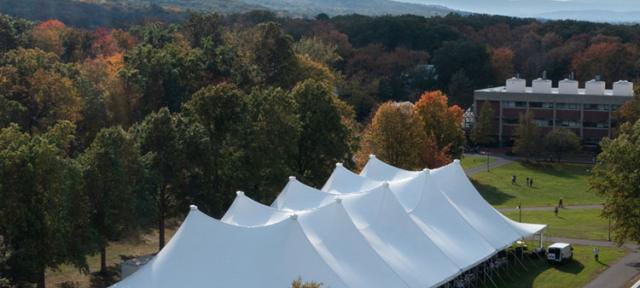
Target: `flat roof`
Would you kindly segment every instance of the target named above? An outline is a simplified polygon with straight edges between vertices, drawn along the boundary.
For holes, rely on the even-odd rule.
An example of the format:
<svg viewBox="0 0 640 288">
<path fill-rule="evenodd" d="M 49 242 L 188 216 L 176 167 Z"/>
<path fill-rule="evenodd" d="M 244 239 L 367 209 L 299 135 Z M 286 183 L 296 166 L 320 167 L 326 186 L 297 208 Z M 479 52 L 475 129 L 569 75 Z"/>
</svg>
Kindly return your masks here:
<svg viewBox="0 0 640 288">
<path fill-rule="evenodd" d="M 567 247 L 571 245 L 568 243 L 555 243 L 551 245 L 547 248 L 557 248 L 562 249 Z"/>
<path fill-rule="evenodd" d="M 530 93 L 534 94 L 532 87 L 525 87 L 525 92 L 507 92 L 505 86 L 496 87 L 483 89 L 474 90 L 477 92 L 498 93 L 522 94 Z M 573 95 L 579 95 L 602 96 L 613 96 L 613 90 L 609 89 L 605 90 L 604 94 L 586 94 L 586 89 L 582 88 L 578 89 L 578 94 L 563 94 L 559 93 L 559 88 L 551 88 L 551 93 L 534 93 L 537 94 L 550 94 Z M 627 97 L 631 97 L 633 96 L 618 95 L 614 96 Z"/>
</svg>

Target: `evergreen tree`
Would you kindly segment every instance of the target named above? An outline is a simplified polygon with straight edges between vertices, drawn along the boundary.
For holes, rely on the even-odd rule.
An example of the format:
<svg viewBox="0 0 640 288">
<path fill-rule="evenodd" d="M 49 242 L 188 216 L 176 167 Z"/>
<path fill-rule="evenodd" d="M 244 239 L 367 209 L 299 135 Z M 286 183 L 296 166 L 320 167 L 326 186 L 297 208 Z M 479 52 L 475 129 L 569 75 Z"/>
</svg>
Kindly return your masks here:
<svg viewBox="0 0 640 288">
<path fill-rule="evenodd" d="M 474 85 L 472 80 L 468 78 L 464 70 L 462 69 L 453 74 L 448 86 L 448 94 L 450 103 L 458 105 L 462 107 L 470 107 L 473 102 Z"/>
</svg>

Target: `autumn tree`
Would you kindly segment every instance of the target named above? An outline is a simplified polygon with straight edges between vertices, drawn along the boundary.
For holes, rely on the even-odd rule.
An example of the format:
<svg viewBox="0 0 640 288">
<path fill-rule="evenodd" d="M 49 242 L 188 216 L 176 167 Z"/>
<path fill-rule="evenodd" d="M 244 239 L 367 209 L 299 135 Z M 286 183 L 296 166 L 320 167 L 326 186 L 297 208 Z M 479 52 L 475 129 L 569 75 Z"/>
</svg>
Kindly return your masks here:
<svg viewBox="0 0 640 288">
<path fill-rule="evenodd" d="M 91 210 L 87 204 L 89 199 L 83 189 L 82 169 L 75 160 L 68 158 L 66 149 L 74 137 L 73 132 L 75 128 L 70 122 L 61 122 L 42 134 L 33 136 L 22 132 L 15 123 L 0 131 L 0 183 L 0 216 L 0 229 L 4 243 L 10 252 L 7 259 L 9 280 L 17 284 L 36 283 L 38 287 L 45 287 L 45 272 L 47 268 L 56 268 L 65 263 L 71 264 L 83 271 L 88 271 L 85 255 L 94 250 L 91 241 L 93 233 L 87 218 Z"/>
<path fill-rule="evenodd" d="M 110 241 L 120 240 L 129 233 L 134 232 L 138 222 L 137 202 L 142 172 L 140 153 L 132 136 L 120 127 L 104 129 L 100 131 L 93 142 L 83 154 L 81 158 L 84 168 L 85 191 L 89 196 L 92 213 L 89 213 L 92 227 L 96 230 L 96 244 L 100 252 L 100 273 L 107 274 L 106 249 Z"/>
<path fill-rule="evenodd" d="M 493 123 L 494 111 L 491 105 L 488 101 L 485 101 L 480 108 L 477 116 L 476 121 L 471 134 L 471 138 L 476 144 L 481 145 L 489 145 L 494 143 L 495 139 L 493 136 L 494 134 Z"/>
<path fill-rule="evenodd" d="M 634 69 L 633 65 L 638 57 L 638 51 L 634 46 L 621 44 L 621 43 L 604 42 L 593 44 L 581 53 L 575 56 L 571 64 L 577 75 L 577 78 L 584 81 L 596 76 L 600 75 L 604 81 L 611 82 L 626 79 Z"/>
<path fill-rule="evenodd" d="M 67 120 L 76 123 L 82 116 L 82 111 L 84 104 L 84 100 L 79 93 L 77 85 L 73 78 L 73 69 L 68 65 L 60 63 L 55 55 L 38 49 L 20 49 L 9 51 L 0 58 L 0 79 L 5 79 L 0 84 L 4 93 L 0 96 L 0 102 L 9 103 L 8 107 L 3 107 L 9 122 L 19 123 L 24 129 L 34 131 L 45 131 L 58 121 Z"/>
<path fill-rule="evenodd" d="M 634 123 L 640 119 L 640 86 L 636 85 L 634 88 L 634 97 L 630 100 L 626 102 L 615 112 L 617 117 L 621 122 L 625 122 Z"/>
<path fill-rule="evenodd" d="M 291 92 L 298 104 L 298 114 L 301 124 L 301 132 L 298 144 L 297 174 L 312 184 L 319 184 L 327 178 L 336 162 L 349 161 L 351 152 L 349 140 L 349 130 L 342 121 L 341 113 L 334 100 L 333 89 L 329 84 L 312 80 L 307 80 L 297 85 Z"/>
<path fill-rule="evenodd" d="M 440 91 L 424 92 L 414 107 L 414 109 L 422 121 L 425 132 L 427 138 L 431 138 L 437 148 L 434 152 L 438 151 L 449 150 L 451 156 L 457 158 L 461 156 L 465 140 L 462 127 L 463 113 L 462 109 L 456 105 L 449 106 L 447 96 Z"/>
<path fill-rule="evenodd" d="M 534 121 L 534 116 L 532 112 L 527 111 L 527 112 L 523 114 L 521 113 L 519 117 L 519 123 L 514 132 L 514 141 L 513 152 L 523 156 L 528 160 L 530 158 L 538 155 L 540 151 L 541 146 L 539 142 L 541 137 L 539 128 Z"/>
<path fill-rule="evenodd" d="M 614 139 L 605 138 L 601 143 L 602 151 L 597 157 L 596 164 L 592 170 L 592 174 L 589 180 L 591 187 L 599 193 L 605 200 L 602 215 L 612 220 L 614 239 L 617 243 L 621 244 L 628 240 L 640 242 L 640 194 L 640 171 L 636 168 L 640 161 L 640 120 L 634 124 L 624 124 L 619 135 Z"/>
<path fill-rule="evenodd" d="M 53 53 L 58 56 L 62 56 L 65 51 L 63 44 L 63 35 L 68 29 L 65 24 L 58 20 L 52 19 L 40 23 L 34 27 L 31 34 L 33 43 L 35 47 L 39 48 L 47 52 Z"/>
<path fill-rule="evenodd" d="M 491 64 L 495 79 L 499 83 L 503 83 L 506 79 L 511 78 L 514 74 L 514 68 L 513 61 L 514 53 L 510 48 L 504 47 L 503 48 L 499 48 L 491 50 Z"/>
<path fill-rule="evenodd" d="M 371 122 L 366 128 L 357 157 L 359 166 L 363 166 L 368 159 L 368 154 L 374 154 L 381 159 L 392 165 L 406 169 L 415 170 L 421 167 L 422 162 L 421 155 L 423 151 L 422 147 L 426 138 L 425 131 L 423 128 L 423 123 L 413 109 L 413 104 L 409 102 L 398 103 L 396 102 L 385 102 L 377 110 Z"/>
</svg>

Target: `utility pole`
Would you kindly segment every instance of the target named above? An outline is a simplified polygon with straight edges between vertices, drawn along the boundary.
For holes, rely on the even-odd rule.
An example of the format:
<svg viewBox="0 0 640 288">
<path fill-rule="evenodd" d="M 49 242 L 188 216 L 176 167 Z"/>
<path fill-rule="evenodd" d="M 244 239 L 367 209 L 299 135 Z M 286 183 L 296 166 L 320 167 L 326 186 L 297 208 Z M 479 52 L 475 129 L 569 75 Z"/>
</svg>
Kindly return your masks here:
<svg viewBox="0 0 640 288">
<path fill-rule="evenodd" d="M 519 221 L 521 224 L 522 220 L 522 206 L 520 202 L 518 206 L 519 214 Z"/>
</svg>

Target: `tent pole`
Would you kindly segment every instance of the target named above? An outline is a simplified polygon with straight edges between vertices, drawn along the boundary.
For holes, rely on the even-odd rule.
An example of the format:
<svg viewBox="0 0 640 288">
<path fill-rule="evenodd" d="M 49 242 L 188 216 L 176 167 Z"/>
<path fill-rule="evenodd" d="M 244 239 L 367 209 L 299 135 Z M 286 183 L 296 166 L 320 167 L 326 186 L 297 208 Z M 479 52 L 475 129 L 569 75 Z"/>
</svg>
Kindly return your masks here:
<svg viewBox="0 0 640 288">
<path fill-rule="evenodd" d="M 514 255 L 514 260 L 515 258 L 517 262 L 522 266 L 525 271 L 529 271 L 525 268 L 527 267 L 519 260 L 521 259 L 518 259 L 517 255 L 515 255 L 516 254 L 512 252 L 513 256 Z"/>
</svg>

